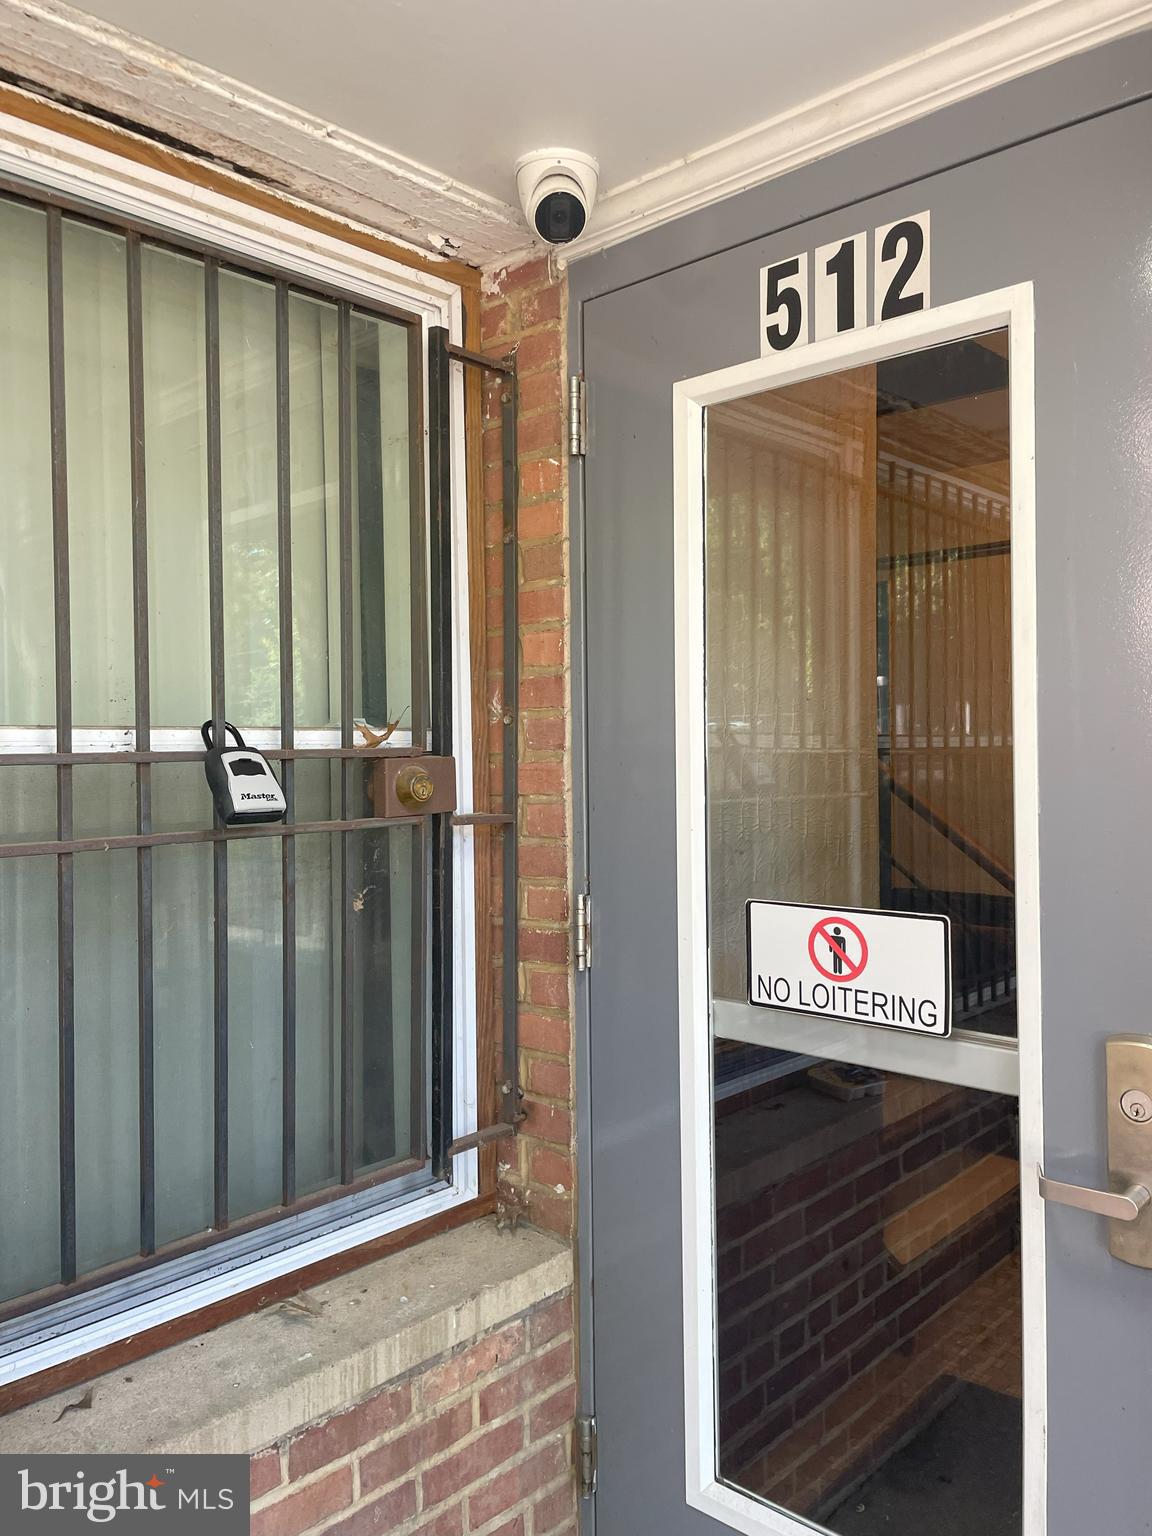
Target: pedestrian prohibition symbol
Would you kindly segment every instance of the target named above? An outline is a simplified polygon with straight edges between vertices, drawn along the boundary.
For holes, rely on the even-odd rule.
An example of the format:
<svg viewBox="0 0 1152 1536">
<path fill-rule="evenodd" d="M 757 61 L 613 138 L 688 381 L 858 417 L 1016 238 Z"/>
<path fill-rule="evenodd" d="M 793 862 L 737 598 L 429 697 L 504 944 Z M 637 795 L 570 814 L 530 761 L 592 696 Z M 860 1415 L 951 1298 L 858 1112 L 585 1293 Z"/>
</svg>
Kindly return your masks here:
<svg viewBox="0 0 1152 1536">
<path fill-rule="evenodd" d="M 846 982 L 857 978 L 865 969 L 868 959 L 868 944 L 860 928 L 845 917 L 833 918 L 821 918 L 812 928 L 808 942 L 809 955 L 816 969 L 829 980 Z M 822 950 L 830 952 L 830 963 L 825 963 L 819 956 Z"/>
<path fill-rule="evenodd" d="M 747 903 L 749 1001 L 753 1006 L 939 1036 L 949 1035 L 951 1027 L 950 923 L 945 915 L 821 907 L 810 904 L 752 900 Z"/>
</svg>

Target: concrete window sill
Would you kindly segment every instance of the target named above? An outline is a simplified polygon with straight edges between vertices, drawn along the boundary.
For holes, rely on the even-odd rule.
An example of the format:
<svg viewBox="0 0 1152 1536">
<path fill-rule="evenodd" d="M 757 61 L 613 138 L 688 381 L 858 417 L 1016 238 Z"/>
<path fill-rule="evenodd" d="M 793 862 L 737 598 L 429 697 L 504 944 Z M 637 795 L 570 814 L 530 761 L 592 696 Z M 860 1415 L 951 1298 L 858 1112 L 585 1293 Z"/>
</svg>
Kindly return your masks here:
<svg viewBox="0 0 1152 1536">
<path fill-rule="evenodd" d="M 312 1421 L 325 1417 L 572 1286 L 571 1248 L 553 1236 L 533 1230 L 499 1232 L 490 1218 L 433 1238 L 150 1357 L 0 1418 L 0 1453 L 256 1452 Z M 91 1387 L 91 1407 L 79 1407 Z"/>
</svg>

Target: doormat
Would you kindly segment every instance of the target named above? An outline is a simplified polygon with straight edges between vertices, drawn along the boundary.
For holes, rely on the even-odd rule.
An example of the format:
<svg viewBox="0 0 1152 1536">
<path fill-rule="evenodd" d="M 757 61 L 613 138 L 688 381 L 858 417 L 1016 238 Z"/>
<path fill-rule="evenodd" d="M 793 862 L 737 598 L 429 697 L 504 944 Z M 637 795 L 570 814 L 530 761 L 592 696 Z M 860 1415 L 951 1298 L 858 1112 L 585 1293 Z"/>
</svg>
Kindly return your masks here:
<svg viewBox="0 0 1152 1536">
<path fill-rule="evenodd" d="M 1022 1452 L 1022 1420 L 1020 1399 L 965 1382 L 940 1412 L 822 1520 L 838 1536 L 917 1536 L 928 1531 L 934 1536 L 1020 1536 L 1022 1520 L 1021 1456 Z"/>
</svg>

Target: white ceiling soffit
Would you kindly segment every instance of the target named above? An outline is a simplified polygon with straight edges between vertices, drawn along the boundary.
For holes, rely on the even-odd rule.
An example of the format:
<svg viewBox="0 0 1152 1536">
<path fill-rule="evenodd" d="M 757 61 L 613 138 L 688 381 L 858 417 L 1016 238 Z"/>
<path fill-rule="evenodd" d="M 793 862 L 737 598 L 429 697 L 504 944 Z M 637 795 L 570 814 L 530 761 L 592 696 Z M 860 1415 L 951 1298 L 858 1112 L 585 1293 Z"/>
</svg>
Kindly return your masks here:
<svg viewBox="0 0 1152 1536">
<path fill-rule="evenodd" d="M 573 258 L 617 243 L 654 226 L 713 203 L 817 159 L 1074 54 L 1152 26 L 1152 0 L 1038 0 L 996 20 L 896 62 L 635 181 L 609 189 L 600 200 L 586 236 L 570 250 Z"/>
<path fill-rule="evenodd" d="M 508 264 L 535 249 L 519 211 L 501 199 L 55 0 L 0 0 L 0 55 L 6 78 L 90 106 L 264 180 L 270 187 L 426 251 L 452 255 L 481 268 Z M 1152 0 L 1036 0 L 988 23 L 917 52 L 628 182 L 604 190 L 584 237 L 568 251 L 573 260 L 1029 71 L 1152 25 Z"/>
</svg>

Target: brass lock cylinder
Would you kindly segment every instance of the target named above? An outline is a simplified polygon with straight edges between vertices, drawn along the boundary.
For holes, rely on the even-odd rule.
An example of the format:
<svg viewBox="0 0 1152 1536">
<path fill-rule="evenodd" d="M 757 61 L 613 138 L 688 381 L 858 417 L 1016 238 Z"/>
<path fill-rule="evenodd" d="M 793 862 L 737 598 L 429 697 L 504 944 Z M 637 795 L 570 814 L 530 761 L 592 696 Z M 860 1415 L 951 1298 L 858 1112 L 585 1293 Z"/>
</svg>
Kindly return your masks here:
<svg viewBox="0 0 1152 1536">
<path fill-rule="evenodd" d="M 435 791 L 435 784 L 432 778 L 422 767 L 414 766 L 402 769 L 395 779 L 395 795 L 402 805 L 414 810 L 421 810 L 429 803 Z"/>
</svg>

